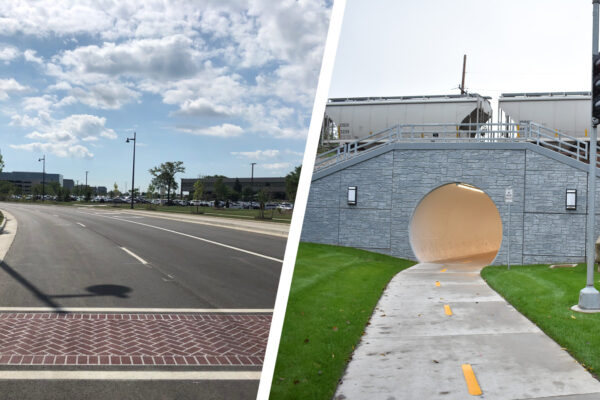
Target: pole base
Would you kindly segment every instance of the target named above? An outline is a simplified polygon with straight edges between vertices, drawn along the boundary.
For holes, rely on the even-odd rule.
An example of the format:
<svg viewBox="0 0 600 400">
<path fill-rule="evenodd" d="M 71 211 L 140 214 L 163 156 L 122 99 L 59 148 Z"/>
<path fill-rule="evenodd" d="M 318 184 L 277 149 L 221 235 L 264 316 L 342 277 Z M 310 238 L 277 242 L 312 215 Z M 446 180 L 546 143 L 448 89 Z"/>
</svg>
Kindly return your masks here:
<svg viewBox="0 0 600 400">
<path fill-rule="evenodd" d="M 592 286 L 587 286 L 581 290 L 580 293 L 578 306 L 582 309 L 587 310 L 600 310 L 600 292 Z"/>
</svg>

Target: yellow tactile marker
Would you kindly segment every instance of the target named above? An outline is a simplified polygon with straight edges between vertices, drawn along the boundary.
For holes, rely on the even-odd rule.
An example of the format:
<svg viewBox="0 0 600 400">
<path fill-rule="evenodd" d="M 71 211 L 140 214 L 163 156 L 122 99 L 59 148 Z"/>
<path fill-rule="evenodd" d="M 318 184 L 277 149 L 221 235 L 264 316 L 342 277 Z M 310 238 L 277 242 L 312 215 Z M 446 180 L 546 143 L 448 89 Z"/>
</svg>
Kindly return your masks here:
<svg viewBox="0 0 600 400">
<path fill-rule="evenodd" d="M 463 364 L 462 367 L 464 378 L 466 382 L 469 394 L 471 395 L 478 396 L 482 394 L 481 388 L 478 383 L 471 365 L 469 364 Z"/>
<path fill-rule="evenodd" d="M 445 272 L 448 270 L 445 268 L 441 270 L 439 271 L 441 272 Z"/>
<path fill-rule="evenodd" d="M 445 304 L 447 305 L 444 305 L 445 314 L 449 316 L 452 316 L 453 314 L 451 309 L 449 305 Z"/>
<path fill-rule="evenodd" d="M 436 287 L 440 287 L 441 285 L 442 284 L 438 281 L 435 282 Z"/>
</svg>

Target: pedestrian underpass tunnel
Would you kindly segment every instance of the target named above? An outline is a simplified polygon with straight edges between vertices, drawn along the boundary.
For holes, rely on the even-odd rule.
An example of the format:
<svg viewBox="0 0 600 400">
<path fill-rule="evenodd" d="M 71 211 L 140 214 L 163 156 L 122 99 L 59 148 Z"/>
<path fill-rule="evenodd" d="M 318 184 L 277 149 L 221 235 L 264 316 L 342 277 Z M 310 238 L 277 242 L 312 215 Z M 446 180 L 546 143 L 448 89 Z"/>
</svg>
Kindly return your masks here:
<svg viewBox="0 0 600 400">
<path fill-rule="evenodd" d="M 462 183 L 451 183 L 440 187 L 432 191 L 423 198 L 416 208 L 410 223 L 410 242 L 414 253 L 420 262 L 447 262 L 451 261 L 462 262 L 477 260 L 486 265 L 493 261 L 500 247 L 502 240 L 502 222 L 498 211 L 494 203 L 486 193 L 473 186 Z"/>
</svg>

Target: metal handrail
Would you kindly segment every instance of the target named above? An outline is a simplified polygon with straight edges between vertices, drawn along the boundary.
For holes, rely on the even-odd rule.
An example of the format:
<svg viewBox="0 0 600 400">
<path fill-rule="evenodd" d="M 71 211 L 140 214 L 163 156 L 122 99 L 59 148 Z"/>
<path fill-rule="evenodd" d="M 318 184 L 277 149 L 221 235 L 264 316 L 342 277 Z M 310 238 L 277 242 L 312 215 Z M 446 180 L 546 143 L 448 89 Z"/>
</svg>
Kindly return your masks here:
<svg viewBox="0 0 600 400">
<path fill-rule="evenodd" d="M 583 162 L 588 162 L 589 152 L 589 142 L 548 128 L 533 122 L 525 122 L 521 123 L 467 123 L 463 124 L 441 123 L 417 124 L 399 124 L 375 133 L 367 137 L 343 144 L 324 153 L 317 155 L 315 162 L 315 170 L 321 169 L 364 153 L 398 142 L 482 142 L 486 143 L 503 142 L 530 142 L 542 147 L 548 148 Z"/>
</svg>

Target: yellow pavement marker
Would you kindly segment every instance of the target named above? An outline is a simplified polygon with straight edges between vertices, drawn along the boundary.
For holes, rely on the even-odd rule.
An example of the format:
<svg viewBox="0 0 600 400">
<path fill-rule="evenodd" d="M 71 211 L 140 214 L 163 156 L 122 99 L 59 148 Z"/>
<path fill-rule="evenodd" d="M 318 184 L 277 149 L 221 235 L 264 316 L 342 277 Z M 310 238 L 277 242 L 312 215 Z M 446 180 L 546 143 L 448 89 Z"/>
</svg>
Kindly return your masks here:
<svg viewBox="0 0 600 400">
<path fill-rule="evenodd" d="M 449 305 L 445 304 L 447 305 L 444 305 L 445 314 L 449 316 L 453 315 L 452 311 Z"/>
<path fill-rule="evenodd" d="M 471 364 L 463 364 L 462 369 L 467 386 L 469 394 L 471 395 L 478 396 L 482 394 L 482 392 L 474 373 Z"/>
<path fill-rule="evenodd" d="M 439 287 L 441 286 L 441 283 L 438 281 L 436 281 L 435 284 L 438 288 Z"/>
<path fill-rule="evenodd" d="M 441 272 L 445 272 L 448 270 L 445 268 L 440 271 Z"/>
</svg>

